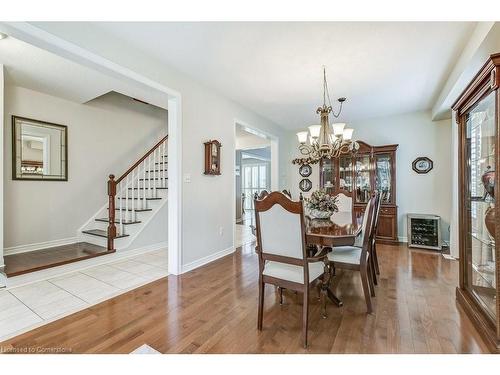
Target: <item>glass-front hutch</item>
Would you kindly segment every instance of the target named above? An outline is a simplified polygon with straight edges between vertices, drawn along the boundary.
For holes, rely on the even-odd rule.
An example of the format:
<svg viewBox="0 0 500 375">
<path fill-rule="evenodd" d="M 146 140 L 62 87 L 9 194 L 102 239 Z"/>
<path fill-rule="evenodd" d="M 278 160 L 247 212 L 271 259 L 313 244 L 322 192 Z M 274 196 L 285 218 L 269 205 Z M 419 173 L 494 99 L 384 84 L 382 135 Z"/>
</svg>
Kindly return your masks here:
<svg viewBox="0 0 500 375">
<path fill-rule="evenodd" d="M 498 165 L 499 129 L 498 107 L 500 98 L 498 87 L 500 82 L 500 53 L 490 58 L 453 106 L 459 129 L 459 187 L 460 205 L 459 220 L 460 278 L 457 290 L 457 298 L 493 352 L 500 352 L 499 287 L 500 268 L 497 261 L 500 247 L 495 240 L 500 234 L 499 210 L 496 202 L 499 179 L 495 171 Z"/>
<path fill-rule="evenodd" d="M 364 213 L 366 204 L 375 190 L 380 191 L 382 200 L 377 238 L 378 242 L 394 243 L 398 242 L 397 229 L 396 179 L 396 152 L 398 145 L 372 146 L 359 140 L 360 148 L 354 157 L 346 155 L 335 159 L 323 159 L 320 163 L 320 187 L 330 189 L 334 194 L 341 191 L 353 198 L 354 212 L 360 216 Z"/>
</svg>

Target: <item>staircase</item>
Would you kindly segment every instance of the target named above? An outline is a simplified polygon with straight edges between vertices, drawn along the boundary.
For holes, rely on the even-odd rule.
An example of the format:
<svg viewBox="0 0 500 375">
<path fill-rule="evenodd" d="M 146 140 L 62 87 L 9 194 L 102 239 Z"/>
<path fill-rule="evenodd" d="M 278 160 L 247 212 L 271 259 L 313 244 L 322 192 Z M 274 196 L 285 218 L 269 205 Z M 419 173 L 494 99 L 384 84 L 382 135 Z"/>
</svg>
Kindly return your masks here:
<svg viewBox="0 0 500 375">
<path fill-rule="evenodd" d="M 108 202 L 80 228 L 79 241 L 106 247 L 109 252 L 127 248 L 167 202 L 168 190 L 168 161 L 167 142 L 168 136 L 165 136 L 152 148 L 126 171 L 123 175 L 116 179 L 114 175 L 110 175 L 107 183 L 108 191 Z"/>
</svg>

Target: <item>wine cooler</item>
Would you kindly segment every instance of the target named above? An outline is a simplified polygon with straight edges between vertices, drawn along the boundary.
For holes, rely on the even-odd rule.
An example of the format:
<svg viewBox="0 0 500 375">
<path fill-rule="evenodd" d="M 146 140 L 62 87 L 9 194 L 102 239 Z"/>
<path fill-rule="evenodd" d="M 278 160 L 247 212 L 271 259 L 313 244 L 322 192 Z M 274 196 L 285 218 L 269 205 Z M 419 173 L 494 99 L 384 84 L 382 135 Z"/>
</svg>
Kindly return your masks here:
<svg viewBox="0 0 500 375">
<path fill-rule="evenodd" d="M 441 237 L 441 217 L 436 215 L 416 214 L 407 214 L 408 232 L 408 246 L 410 247 L 441 250 L 442 246 Z"/>
</svg>

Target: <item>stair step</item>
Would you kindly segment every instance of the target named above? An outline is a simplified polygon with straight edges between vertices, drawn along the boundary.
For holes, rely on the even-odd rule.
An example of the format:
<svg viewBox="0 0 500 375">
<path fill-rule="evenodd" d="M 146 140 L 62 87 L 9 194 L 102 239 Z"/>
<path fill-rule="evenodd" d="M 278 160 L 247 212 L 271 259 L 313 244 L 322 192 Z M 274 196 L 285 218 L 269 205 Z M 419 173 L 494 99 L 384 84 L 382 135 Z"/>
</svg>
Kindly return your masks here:
<svg viewBox="0 0 500 375">
<path fill-rule="evenodd" d="M 149 200 L 160 200 L 163 198 L 159 197 L 149 197 L 151 198 L 146 197 L 147 202 Z M 128 197 L 128 199 L 130 199 L 138 200 L 138 199 L 142 200 L 145 198 L 141 197 L 139 198 L 137 197 L 131 198 L 133 197 Z M 117 199 L 127 199 L 126 197 L 117 197 Z M 151 189 L 153 189 L 152 187 Z"/>
<path fill-rule="evenodd" d="M 106 230 L 96 229 L 92 229 L 90 230 L 86 230 L 82 231 L 82 233 L 96 236 L 101 237 L 107 238 L 107 232 Z M 118 235 L 114 238 L 120 238 L 130 236 L 126 234 L 116 234 Z"/>
<path fill-rule="evenodd" d="M 161 162 L 155 162 L 155 164 L 168 164 L 168 161 L 163 161 Z"/>
<path fill-rule="evenodd" d="M 163 180 L 163 178 L 147 178 L 145 179 L 143 178 L 138 179 L 141 181 L 146 180 Z M 165 180 L 168 180 L 168 177 L 166 177 Z"/>
<path fill-rule="evenodd" d="M 165 171 L 168 172 L 168 170 L 166 169 L 162 169 L 164 170 L 147 170 L 144 172 L 148 173 L 157 172 L 161 172 Z"/>
<path fill-rule="evenodd" d="M 157 191 L 158 189 L 161 190 L 168 190 L 168 187 L 156 187 Z M 130 190 L 136 190 L 140 189 L 140 190 L 144 189 L 142 187 L 140 188 L 135 187 L 133 188 L 127 188 Z M 148 189 L 147 187 L 146 190 Z"/>
<path fill-rule="evenodd" d="M 138 224 L 142 222 L 140 221 L 123 221 L 122 224 L 125 225 Z M 97 218 L 99 219 L 95 219 L 95 221 L 104 222 L 108 223 L 107 222 L 110 220 L 107 218 Z M 115 218 L 114 224 L 118 224 L 121 222 Z"/>
<path fill-rule="evenodd" d="M 137 212 L 144 212 L 151 211 L 153 210 L 149 208 L 145 209 L 141 209 L 135 208 L 134 211 Z M 119 211 L 120 209 L 121 208 L 115 208 L 116 211 Z M 132 208 L 129 208 L 128 211 L 132 211 Z M 126 209 L 124 208 L 122 208 L 123 211 L 126 211 Z M 107 209 L 109 210 L 109 206 Z"/>
</svg>

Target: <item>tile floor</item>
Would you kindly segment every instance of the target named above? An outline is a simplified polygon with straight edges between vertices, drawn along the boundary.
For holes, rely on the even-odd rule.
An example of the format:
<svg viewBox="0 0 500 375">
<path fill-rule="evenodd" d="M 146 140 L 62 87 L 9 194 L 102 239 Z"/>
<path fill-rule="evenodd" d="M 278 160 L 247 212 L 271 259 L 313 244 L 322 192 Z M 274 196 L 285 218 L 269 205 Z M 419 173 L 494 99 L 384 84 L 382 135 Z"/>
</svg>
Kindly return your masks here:
<svg viewBox="0 0 500 375">
<path fill-rule="evenodd" d="M 150 282 L 168 275 L 167 266 L 168 259 L 166 250 L 156 250 L 111 263 L 100 265 L 41 281 L 0 291 L 0 342 L 44 324 L 83 309 Z"/>
<path fill-rule="evenodd" d="M 256 240 L 256 237 L 253 235 L 251 230 L 249 226 L 237 224 L 235 226 L 235 246 L 236 248 L 252 242 Z"/>
</svg>

